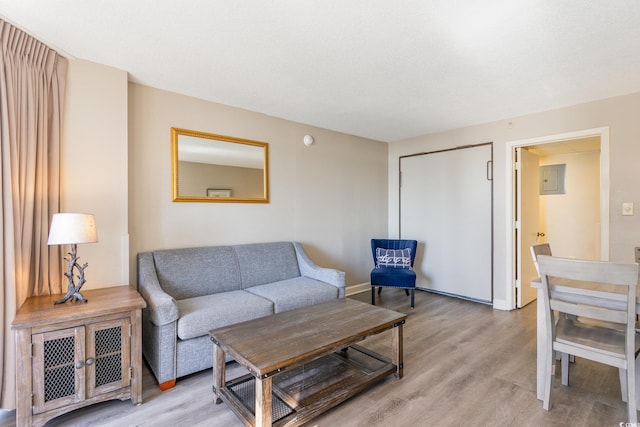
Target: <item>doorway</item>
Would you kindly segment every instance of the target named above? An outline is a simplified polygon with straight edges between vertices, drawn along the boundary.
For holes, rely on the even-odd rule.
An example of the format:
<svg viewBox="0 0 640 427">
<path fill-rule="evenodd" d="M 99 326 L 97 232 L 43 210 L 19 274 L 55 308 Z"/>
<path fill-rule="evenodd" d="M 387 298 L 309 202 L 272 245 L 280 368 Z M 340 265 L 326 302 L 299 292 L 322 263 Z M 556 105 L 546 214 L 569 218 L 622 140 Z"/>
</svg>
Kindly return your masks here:
<svg viewBox="0 0 640 427">
<path fill-rule="evenodd" d="M 533 299 L 530 289 L 531 271 L 526 272 L 532 260 L 528 249 L 531 244 L 547 242 L 551 244 L 554 255 L 579 258 L 609 260 L 609 136 L 608 127 L 587 130 L 507 143 L 507 161 L 511 178 L 507 180 L 508 225 L 507 232 L 508 243 L 507 252 L 507 309 L 520 308 Z M 588 172 L 582 171 L 584 177 L 592 179 L 591 183 L 573 177 L 572 185 L 564 196 L 540 196 L 542 219 L 534 215 L 532 220 L 526 205 L 518 207 L 518 201 L 526 197 L 532 190 L 522 190 L 520 183 L 525 178 L 526 170 L 521 170 L 522 165 L 517 165 L 518 153 L 523 151 L 541 165 L 565 161 L 574 162 L 571 168 L 573 175 L 584 161 L 593 165 L 595 155 L 595 171 Z M 571 220 L 566 208 L 561 209 L 562 203 L 575 203 L 581 196 L 578 188 L 595 185 L 599 187 L 599 194 L 596 194 L 596 222 L 587 214 L 582 214 L 580 207 L 575 208 L 577 212 L 573 217 L 595 224 L 587 229 L 583 226 L 579 233 L 569 234 L 575 221 Z M 521 223 L 528 220 L 528 225 Z M 576 244 L 571 249 L 574 239 Z M 563 224 L 562 218 L 555 218 L 565 216 Z"/>
</svg>

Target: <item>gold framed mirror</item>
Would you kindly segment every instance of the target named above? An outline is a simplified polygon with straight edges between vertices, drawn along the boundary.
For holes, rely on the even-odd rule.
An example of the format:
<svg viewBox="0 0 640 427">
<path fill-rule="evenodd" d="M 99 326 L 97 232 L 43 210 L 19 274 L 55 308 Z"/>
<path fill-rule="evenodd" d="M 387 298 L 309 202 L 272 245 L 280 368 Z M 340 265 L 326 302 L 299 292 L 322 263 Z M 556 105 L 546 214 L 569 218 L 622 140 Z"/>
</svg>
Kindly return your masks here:
<svg viewBox="0 0 640 427">
<path fill-rule="evenodd" d="M 171 127 L 172 155 L 172 198 L 176 202 L 257 203 L 269 203 L 268 184 L 268 143 Z"/>
</svg>

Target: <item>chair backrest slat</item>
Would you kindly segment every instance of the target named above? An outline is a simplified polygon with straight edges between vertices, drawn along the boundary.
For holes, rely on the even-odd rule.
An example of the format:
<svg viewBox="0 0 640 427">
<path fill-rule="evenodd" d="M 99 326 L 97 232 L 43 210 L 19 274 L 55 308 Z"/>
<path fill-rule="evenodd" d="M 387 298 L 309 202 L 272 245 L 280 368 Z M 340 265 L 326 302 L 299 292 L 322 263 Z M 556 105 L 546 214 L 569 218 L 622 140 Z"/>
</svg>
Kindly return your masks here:
<svg viewBox="0 0 640 427">
<path fill-rule="evenodd" d="M 531 254 L 533 261 L 534 265 L 539 276 L 540 276 L 540 272 L 537 260 L 538 255 L 546 255 L 550 256 L 552 255 L 550 246 L 547 242 L 543 244 L 535 245 L 530 247 Z"/>
<path fill-rule="evenodd" d="M 539 265 L 544 259 L 546 274 L 550 276 L 554 275 L 572 280 L 611 284 L 616 285 L 637 285 L 638 277 L 638 265 L 634 263 L 630 264 L 596 261 L 582 260 L 554 257 L 541 255 L 538 258 Z"/>
<path fill-rule="evenodd" d="M 627 320 L 627 311 L 614 310 L 597 306 L 593 306 L 582 304 L 577 304 L 555 299 L 552 298 L 550 304 L 551 309 L 568 314 L 617 323 L 626 324 Z"/>
</svg>

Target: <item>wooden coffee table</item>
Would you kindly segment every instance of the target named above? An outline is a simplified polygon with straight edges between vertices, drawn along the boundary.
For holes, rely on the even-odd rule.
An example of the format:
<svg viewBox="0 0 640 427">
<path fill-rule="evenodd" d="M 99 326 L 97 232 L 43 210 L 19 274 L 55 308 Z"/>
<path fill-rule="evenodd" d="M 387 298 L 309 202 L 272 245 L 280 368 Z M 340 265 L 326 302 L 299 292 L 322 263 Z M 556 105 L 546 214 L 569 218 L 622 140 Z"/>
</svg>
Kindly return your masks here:
<svg viewBox="0 0 640 427">
<path fill-rule="evenodd" d="M 215 403 L 225 401 L 247 426 L 298 426 L 394 373 L 399 380 L 403 373 L 402 327 L 406 320 L 405 314 L 349 299 L 339 299 L 334 301 L 310 306 L 220 328 L 209 331 L 213 345 L 213 390 Z M 390 359 L 355 344 L 369 336 L 388 330 L 392 329 L 392 354 Z M 230 381 L 225 380 L 225 353 L 229 354 L 241 365 L 248 369 L 249 374 Z"/>
</svg>

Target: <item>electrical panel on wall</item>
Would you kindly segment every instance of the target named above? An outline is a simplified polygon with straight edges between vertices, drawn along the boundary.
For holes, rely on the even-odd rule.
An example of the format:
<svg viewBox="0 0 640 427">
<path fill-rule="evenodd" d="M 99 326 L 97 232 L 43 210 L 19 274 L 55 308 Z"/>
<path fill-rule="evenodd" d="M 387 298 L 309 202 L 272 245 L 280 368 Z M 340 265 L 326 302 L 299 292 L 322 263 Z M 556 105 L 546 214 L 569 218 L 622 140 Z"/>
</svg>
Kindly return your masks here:
<svg viewBox="0 0 640 427">
<path fill-rule="evenodd" d="M 554 165 L 540 166 L 540 195 L 565 194 L 565 182 L 566 164 L 556 164 Z"/>
</svg>

